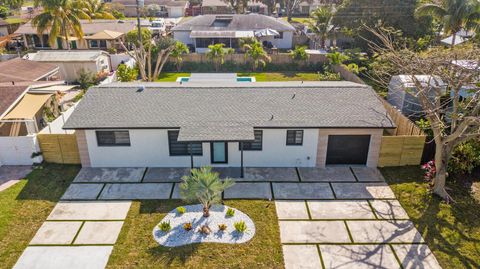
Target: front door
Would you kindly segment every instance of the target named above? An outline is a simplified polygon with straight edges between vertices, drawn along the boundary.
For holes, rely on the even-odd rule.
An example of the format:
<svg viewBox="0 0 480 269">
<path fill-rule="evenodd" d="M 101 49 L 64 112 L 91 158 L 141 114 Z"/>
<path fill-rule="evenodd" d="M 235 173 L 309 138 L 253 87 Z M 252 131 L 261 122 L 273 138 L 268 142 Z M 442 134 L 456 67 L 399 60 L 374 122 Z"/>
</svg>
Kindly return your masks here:
<svg viewBox="0 0 480 269">
<path fill-rule="evenodd" d="M 225 142 L 212 142 L 211 145 L 211 163 L 227 163 L 228 161 L 228 144 Z"/>
</svg>

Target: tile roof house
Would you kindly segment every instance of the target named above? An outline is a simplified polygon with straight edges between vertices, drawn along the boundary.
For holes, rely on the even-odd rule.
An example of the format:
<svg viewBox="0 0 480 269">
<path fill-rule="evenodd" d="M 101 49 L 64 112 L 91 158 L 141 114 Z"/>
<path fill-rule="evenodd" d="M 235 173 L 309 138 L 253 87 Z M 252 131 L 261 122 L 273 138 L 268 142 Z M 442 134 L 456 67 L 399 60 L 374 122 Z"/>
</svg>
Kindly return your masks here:
<svg viewBox="0 0 480 269">
<path fill-rule="evenodd" d="M 81 40 L 72 36 L 69 39 L 71 49 L 107 49 L 114 48 L 118 50 L 122 49 L 119 43 L 124 39 L 126 33 L 136 28 L 136 21 L 132 20 L 81 20 L 81 24 L 84 34 L 84 38 Z M 51 46 L 48 42 L 48 30 L 40 37 L 38 36 L 36 28 L 32 25 L 31 21 L 20 26 L 15 33 L 23 35 L 23 43 L 26 48 L 41 49 L 49 48 L 58 49 L 67 49 L 65 38 L 59 38 L 54 46 Z"/>
<path fill-rule="evenodd" d="M 245 37 L 255 37 L 255 31 L 270 29 L 277 31 L 280 35 L 263 37 L 261 41 L 271 42 L 273 46 L 283 49 L 287 49 L 292 48 L 293 36 L 295 28 L 284 20 L 268 16 L 257 14 L 233 14 L 229 15 L 201 15 L 192 18 L 175 26 L 172 30 L 174 39 L 195 47 L 196 52 L 201 53 L 207 51 L 208 45 L 218 43 L 224 43 L 226 47 L 239 48 L 239 39 Z"/>
<path fill-rule="evenodd" d="M 239 167 L 247 166 L 286 167 L 322 167 L 328 164 L 357 164 L 376 167 L 379 157 L 380 143 L 383 130 L 395 127 L 374 90 L 367 86 L 343 81 L 330 82 L 236 83 L 225 83 L 221 86 L 216 83 L 153 83 L 137 84 L 127 83 L 106 85 L 90 89 L 66 123 L 64 129 L 75 129 L 83 166 L 104 167 L 138 166 L 177 167 L 199 166 L 205 165 Z"/>
<path fill-rule="evenodd" d="M 189 1 L 177 0 L 145 0 L 144 3 L 144 9 L 151 5 L 157 5 L 161 8 L 157 15 L 155 16 L 160 17 L 177 18 L 185 16 L 185 12 L 189 5 Z M 123 13 L 128 17 L 134 17 L 137 15 L 136 10 L 136 0 L 111 0 L 110 3 L 115 4 L 121 4 L 124 8 Z"/>
</svg>

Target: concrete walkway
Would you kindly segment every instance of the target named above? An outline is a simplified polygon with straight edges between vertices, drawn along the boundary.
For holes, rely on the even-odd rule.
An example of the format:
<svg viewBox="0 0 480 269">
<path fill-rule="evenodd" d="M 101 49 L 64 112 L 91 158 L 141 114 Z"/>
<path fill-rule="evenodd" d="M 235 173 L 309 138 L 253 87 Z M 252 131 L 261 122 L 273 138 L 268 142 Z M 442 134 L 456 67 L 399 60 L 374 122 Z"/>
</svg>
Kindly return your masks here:
<svg viewBox="0 0 480 269">
<path fill-rule="evenodd" d="M 14 165 L 3 165 L 5 166 L 0 166 L 0 192 L 7 189 L 8 188 L 19 182 L 21 179 L 26 177 L 32 170 L 32 166 Z"/>
</svg>

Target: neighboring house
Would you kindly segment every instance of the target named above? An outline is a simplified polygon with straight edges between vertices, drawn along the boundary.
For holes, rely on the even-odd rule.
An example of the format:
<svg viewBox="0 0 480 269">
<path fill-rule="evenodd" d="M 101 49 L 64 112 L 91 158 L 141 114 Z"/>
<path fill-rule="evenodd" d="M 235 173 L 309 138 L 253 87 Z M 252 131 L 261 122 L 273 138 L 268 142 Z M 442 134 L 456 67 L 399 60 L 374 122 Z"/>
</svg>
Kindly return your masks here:
<svg viewBox="0 0 480 269">
<path fill-rule="evenodd" d="M 315 10 L 321 7 L 325 6 L 338 5 L 342 3 L 342 0 L 315 0 L 311 1 L 304 1 L 299 4 L 298 8 L 293 11 L 293 15 L 296 16 L 307 16 Z"/>
<path fill-rule="evenodd" d="M 0 62 L 0 82 L 5 82 L 32 81 L 45 81 L 58 80 L 59 67 L 54 64 L 32 62 L 25 59 L 19 58 L 15 58 L 7 61 Z"/>
<path fill-rule="evenodd" d="M 81 23 L 82 29 L 84 33 L 84 38 L 80 40 L 78 38 L 71 36 L 68 38 L 71 50 L 78 49 L 114 49 L 121 50 L 120 41 L 124 41 L 126 33 L 132 30 L 136 29 L 136 21 L 132 20 L 82 20 Z M 31 21 L 19 27 L 20 28 L 14 33 L 23 35 L 23 45 L 28 49 L 46 49 L 50 48 L 55 49 L 67 49 L 65 38 L 61 37 L 58 38 L 56 43 L 52 48 L 48 42 L 48 31 L 45 31 L 43 35 L 39 36 L 35 27 L 31 23 Z"/>
<path fill-rule="evenodd" d="M 236 82 L 212 83 L 120 83 L 91 88 L 86 94 L 64 125 L 65 130 L 75 130 L 83 167 L 195 167 L 207 165 L 229 167 L 321 167 L 332 164 L 353 164 L 377 167 L 382 135 L 385 129 L 395 128 L 378 96 L 370 87 L 345 81 L 335 82 L 324 82 L 240 83 Z"/>
<path fill-rule="evenodd" d="M 1 19 L 0 20 L 0 37 L 5 36 L 7 36 L 9 33 L 8 29 L 9 25 L 5 20 Z"/>
<path fill-rule="evenodd" d="M 201 6 L 201 14 L 205 15 L 210 14 L 231 14 L 235 13 L 235 12 L 232 6 L 224 1 L 220 0 L 203 0 Z M 267 6 L 260 1 L 248 1 L 246 12 L 268 15 L 268 10 Z"/>
<path fill-rule="evenodd" d="M 231 15 L 203 15 L 194 17 L 184 22 L 180 23 L 172 29 L 174 39 L 182 42 L 195 48 L 196 52 L 202 53 L 208 51 L 208 45 L 220 43 L 224 43 L 226 48 L 239 48 L 239 39 L 246 37 L 254 37 L 256 31 L 268 29 L 276 30 L 279 34 L 278 36 L 261 37 L 260 41 L 270 42 L 274 47 L 282 49 L 288 49 L 292 48 L 293 38 L 295 28 L 286 21 L 268 16 L 256 14 L 250 14 L 246 15 L 240 14 L 233 14 Z"/>
<path fill-rule="evenodd" d="M 159 17 L 177 18 L 185 16 L 185 12 L 189 5 L 189 1 L 173 0 L 145 0 L 143 9 L 147 9 L 149 5 L 158 5 L 160 8 L 159 12 L 154 16 Z M 104 1 L 114 4 L 120 4 L 124 6 L 123 12 L 125 16 L 130 17 L 135 17 L 137 14 L 136 10 L 137 0 L 110 0 L 108 1 Z M 145 13 L 145 11 L 142 12 Z"/>
<path fill-rule="evenodd" d="M 90 51 L 88 50 L 68 51 L 60 50 L 55 51 L 43 50 L 36 53 L 32 53 L 27 55 L 28 60 L 39 62 L 54 64 L 59 67 L 59 76 L 64 80 L 68 82 L 72 82 L 78 79 L 78 77 L 82 70 L 91 72 L 95 74 L 102 73 L 108 73 L 112 71 L 111 63 L 109 54 L 103 51 L 97 50 Z"/>
</svg>

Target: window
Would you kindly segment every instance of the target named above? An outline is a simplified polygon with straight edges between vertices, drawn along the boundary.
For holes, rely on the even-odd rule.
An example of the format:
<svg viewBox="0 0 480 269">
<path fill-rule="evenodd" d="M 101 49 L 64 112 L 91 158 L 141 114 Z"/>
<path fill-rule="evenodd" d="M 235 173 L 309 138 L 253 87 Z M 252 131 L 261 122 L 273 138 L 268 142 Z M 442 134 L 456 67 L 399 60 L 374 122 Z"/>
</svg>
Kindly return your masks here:
<svg viewBox="0 0 480 269">
<path fill-rule="evenodd" d="M 90 40 L 90 47 L 93 48 L 98 48 L 99 47 L 98 42 L 97 40 Z"/>
<path fill-rule="evenodd" d="M 97 141 L 98 146 L 130 146 L 130 142 L 129 131 L 96 131 Z"/>
<path fill-rule="evenodd" d="M 283 39 L 283 35 L 284 33 L 283 32 L 279 32 L 279 35 L 274 36 L 274 39 Z"/>
<path fill-rule="evenodd" d="M 287 145 L 302 145 L 303 143 L 303 130 L 287 130 L 286 146 Z"/>
<path fill-rule="evenodd" d="M 255 138 L 253 142 L 245 142 L 239 143 L 239 150 L 241 150 L 240 145 L 243 144 L 243 150 L 247 150 L 254 151 L 256 150 L 261 151 L 262 149 L 262 141 L 263 131 L 261 130 L 254 130 L 254 136 Z"/>
<path fill-rule="evenodd" d="M 178 142 L 177 140 L 179 133 L 179 131 L 168 131 L 169 147 L 170 156 L 188 156 L 190 155 L 189 144 L 191 145 L 192 151 L 192 155 L 198 156 L 202 156 L 203 154 L 202 143 L 200 142 L 189 143 L 183 142 Z"/>
</svg>

